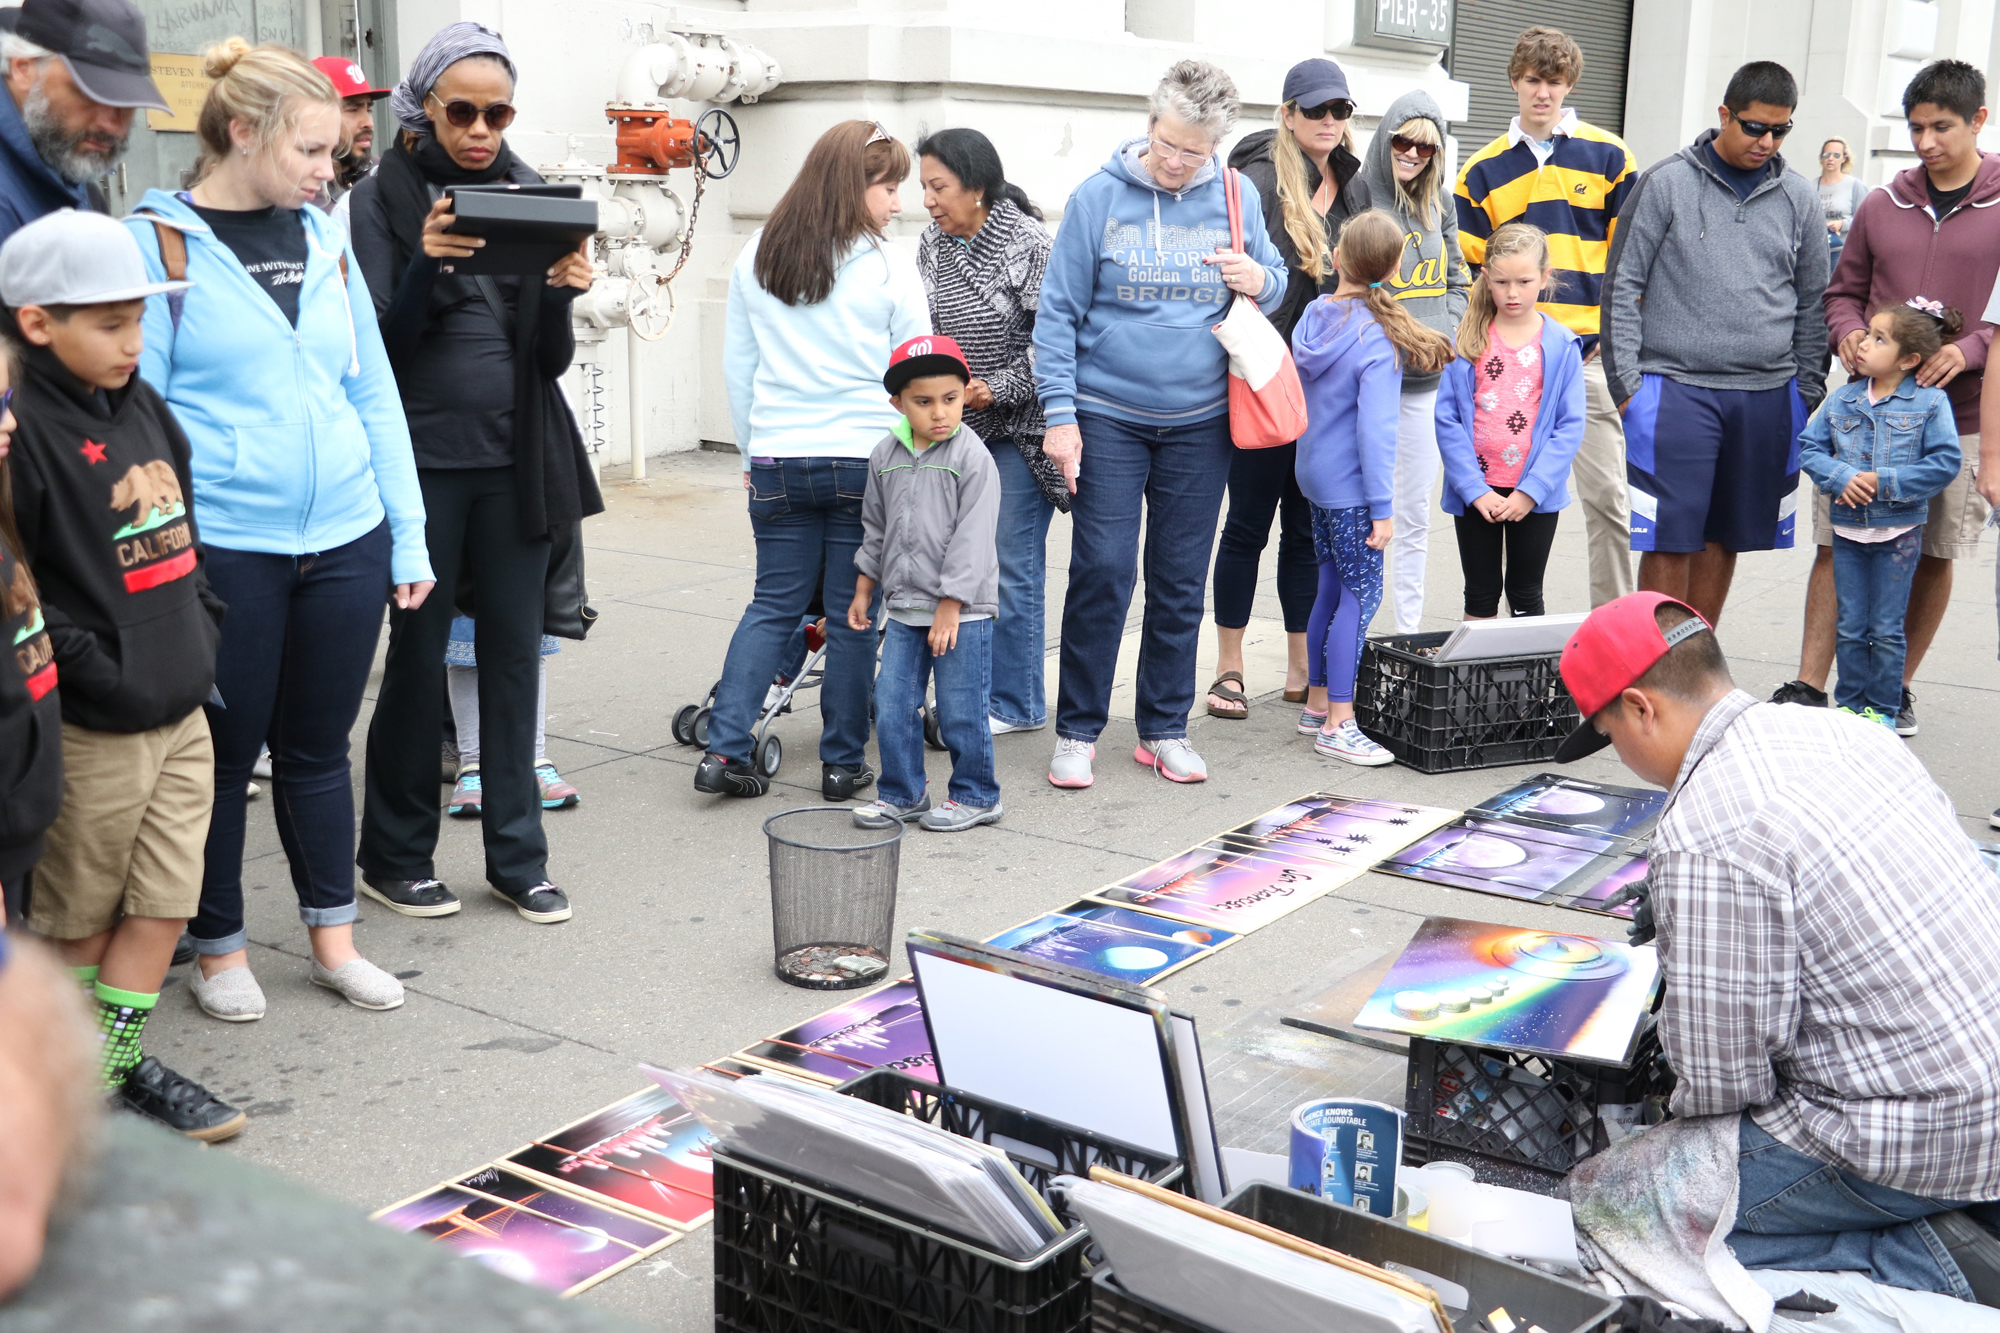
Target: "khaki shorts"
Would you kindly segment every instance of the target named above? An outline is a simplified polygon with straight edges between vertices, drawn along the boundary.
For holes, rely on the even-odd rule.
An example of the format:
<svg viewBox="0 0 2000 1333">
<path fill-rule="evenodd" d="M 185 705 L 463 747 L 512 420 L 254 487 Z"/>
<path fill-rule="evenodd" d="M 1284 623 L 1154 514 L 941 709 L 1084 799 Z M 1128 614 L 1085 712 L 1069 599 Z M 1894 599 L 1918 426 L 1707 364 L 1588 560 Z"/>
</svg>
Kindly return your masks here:
<svg viewBox="0 0 2000 1333">
<path fill-rule="evenodd" d="M 1964 462 L 1956 479 L 1931 501 L 1922 541 L 1922 555 L 1945 559 L 1975 556 L 1990 508 L 1976 488 L 1980 436 L 1973 434 L 1959 437 Z M 1831 497 L 1814 487 L 1813 520 L 1815 544 L 1831 547 L 1833 536 L 1830 517 Z"/>
<path fill-rule="evenodd" d="M 113 928 L 124 915 L 169 919 L 192 918 L 199 904 L 214 785 L 213 749 L 205 711 L 198 707 L 180 721 L 146 732 L 126 734 L 89 730 L 63 722 L 64 798 L 58 817 L 45 836 L 45 852 L 36 869 L 28 924 L 34 932 L 53 939 L 84 939 Z"/>
</svg>

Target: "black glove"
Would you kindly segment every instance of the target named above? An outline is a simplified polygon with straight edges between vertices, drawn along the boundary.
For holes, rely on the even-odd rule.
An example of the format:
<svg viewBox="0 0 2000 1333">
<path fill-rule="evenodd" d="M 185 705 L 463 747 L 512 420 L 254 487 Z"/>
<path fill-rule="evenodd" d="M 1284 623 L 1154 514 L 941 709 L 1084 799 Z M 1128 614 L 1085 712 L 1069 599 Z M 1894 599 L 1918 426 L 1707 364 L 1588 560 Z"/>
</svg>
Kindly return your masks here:
<svg viewBox="0 0 2000 1333">
<path fill-rule="evenodd" d="M 1618 891 L 1607 900 L 1605 906 L 1611 909 L 1627 903 L 1635 904 L 1627 934 L 1629 943 L 1639 945 L 1652 941 L 1656 935 L 1649 877 Z"/>
</svg>

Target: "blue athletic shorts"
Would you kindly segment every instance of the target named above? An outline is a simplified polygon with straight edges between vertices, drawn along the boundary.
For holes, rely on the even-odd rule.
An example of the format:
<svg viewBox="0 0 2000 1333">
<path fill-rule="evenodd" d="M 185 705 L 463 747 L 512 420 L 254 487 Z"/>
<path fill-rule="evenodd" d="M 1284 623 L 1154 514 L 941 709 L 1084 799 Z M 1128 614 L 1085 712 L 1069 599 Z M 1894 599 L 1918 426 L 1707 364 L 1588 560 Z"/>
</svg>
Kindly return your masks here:
<svg viewBox="0 0 2000 1333">
<path fill-rule="evenodd" d="M 1697 552 L 1712 542 L 1731 552 L 1792 548 L 1800 464 L 1799 438 L 1808 416 L 1795 380 L 1767 390 L 1721 390 L 1689 386 L 1663 376 L 1647 374 L 1624 411 L 1632 550 L 1672 553 Z"/>
</svg>

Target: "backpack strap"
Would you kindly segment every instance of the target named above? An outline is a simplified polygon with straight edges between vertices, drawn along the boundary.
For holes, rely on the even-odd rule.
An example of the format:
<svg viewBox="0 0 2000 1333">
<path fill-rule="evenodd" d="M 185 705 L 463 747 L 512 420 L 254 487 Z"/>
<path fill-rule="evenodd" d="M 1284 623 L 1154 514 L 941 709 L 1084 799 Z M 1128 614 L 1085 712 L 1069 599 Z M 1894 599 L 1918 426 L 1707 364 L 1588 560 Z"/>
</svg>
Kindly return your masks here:
<svg viewBox="0 0 2000 1333">
<path fill-rule="evenodd" d="M 163 266 L 169 281 L 185 281 L 188 265 L 185 235 L 178 229 L 155 218 L 152 222 L 155 231 Z M 184 289 L 166 294 L 172 326 L 177 334 L 182 318 L 186 293 Z"/>
</svg>

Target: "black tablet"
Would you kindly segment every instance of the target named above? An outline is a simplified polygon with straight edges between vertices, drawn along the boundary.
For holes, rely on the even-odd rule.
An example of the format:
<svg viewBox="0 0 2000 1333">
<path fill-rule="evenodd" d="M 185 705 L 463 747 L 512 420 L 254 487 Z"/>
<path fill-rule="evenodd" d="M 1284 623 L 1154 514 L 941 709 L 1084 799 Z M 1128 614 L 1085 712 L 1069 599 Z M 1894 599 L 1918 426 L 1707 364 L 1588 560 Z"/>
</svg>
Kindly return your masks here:
<svg viewBox="0 0 2000 1333">
<path fill-rule="evenodd" d="M 468 275 L 511 275 L 542 274 L 598 229 L 597 202 L 583 198 L 580 184 L 497 184 L 474 186 L 447 186 L 444 194 L 451 200 L 455 219 L 447 234 L 478 236 L 487 243 L 469 258 L 446 261 L 454 273 Z"/>
</svg>

